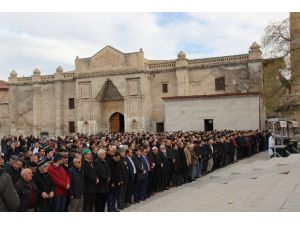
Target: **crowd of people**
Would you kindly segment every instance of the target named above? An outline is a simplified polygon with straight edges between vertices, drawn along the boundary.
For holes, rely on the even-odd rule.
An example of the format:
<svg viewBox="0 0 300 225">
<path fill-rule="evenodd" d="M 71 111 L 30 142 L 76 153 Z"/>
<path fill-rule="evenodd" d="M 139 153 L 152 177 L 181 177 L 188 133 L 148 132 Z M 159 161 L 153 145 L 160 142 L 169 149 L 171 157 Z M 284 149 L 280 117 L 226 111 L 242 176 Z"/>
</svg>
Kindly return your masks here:
<svg viewBox="0 0 300 225">
<path fill-rule="evenodd" d="M 0 211 L 5 211 L 78 212 L 82 211 L 89 212 L 101 212 L 105 211 L 116 212 L 145 200 L 156 193 L 191 182 L 215 170 L 236 162 L 257 153 L 268 149 L 268 139 L 271 134 L 267 131 L 232 131 L 228 130 L 220 131 L 213 131 L 170 132 L 156 133 L 147 132 L 135 133 L 118 133 L 114 132 L 91 135 L 78 134 L 70 136 L 49 138 L 45 137 L 37 138 L 33 136 L 23 137 L 6 136 L 1 139 L 0 176 Z"/>
</svg>

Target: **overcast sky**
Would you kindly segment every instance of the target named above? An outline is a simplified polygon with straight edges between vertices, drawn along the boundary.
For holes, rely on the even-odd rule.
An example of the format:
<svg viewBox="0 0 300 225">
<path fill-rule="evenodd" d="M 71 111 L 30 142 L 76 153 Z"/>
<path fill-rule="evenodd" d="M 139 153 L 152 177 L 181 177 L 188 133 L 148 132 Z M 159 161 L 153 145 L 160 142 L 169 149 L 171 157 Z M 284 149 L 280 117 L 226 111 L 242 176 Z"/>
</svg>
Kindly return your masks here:
<svg viewBox="0 0 300 225">
<path fill-rule="evenodd" d="M 181 49 L 187 54 L 187 58 L 198 58 L 247 53 L 250 46 L 254 40 L 259 43 L 266 27 L 270 21 L 280 21 L 288 17 L 288 13 L 0 13 L 0 79 L 7 80 L 10 72 L 14 69 L 21 76 L 30 76 L 35 68 L 39 68 L 43 74 L 53 74 L 57 66 L 61 65 L 65 71 L 73 70 L 75 57 L 90 57 L 108 44 L 124 52 L 134 52 L 143 48 L 146 59 L 175 59 Z"/>
</svg>

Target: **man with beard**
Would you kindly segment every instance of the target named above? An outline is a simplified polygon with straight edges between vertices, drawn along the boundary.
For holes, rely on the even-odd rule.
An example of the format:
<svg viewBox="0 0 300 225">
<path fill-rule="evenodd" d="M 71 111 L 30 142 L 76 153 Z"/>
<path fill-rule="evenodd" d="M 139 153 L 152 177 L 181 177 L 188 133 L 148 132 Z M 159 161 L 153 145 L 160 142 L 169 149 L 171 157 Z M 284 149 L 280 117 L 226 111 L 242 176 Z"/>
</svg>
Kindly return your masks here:
<svg viewBox="0 0 300 225">
<path fill-rule="evenodd" d="M 63 162 L 61 155 L 57 154 L 54 158 L 52 163 L 50 163 L 48 170 L 48 172 L 52 180 L 55 187 L 55 189 L 53 201 L 52 211 L 57 212 L 63 212 L 65 208 L 66 200 L 66 195 L 67 191 L 70 187 L 70 179 L 68 174 L 62 166 Z"/>
<path fill-rule="evenodd" d="M 49 163 L 45 160 L 41 160 L 38 165 L 37 172 L 33 174 L 33 179 L 37 187 L 37 201 L 38 211 L 43 212 L 50 212 L 51 203 L 54 196 L 54 186 L 52 181 L 48 173 L 48 169 Z"/>
<path fill-rule="evenodd" d="M 83 211 L 86 212 L 92 212 L 94 208 L 95 202 L 95 188 L 97 183 L 98 185 L 99 180 L 96 176 L 96 172 L 94 168 L 93 161 L 93 157 L 92 153 L 90 149 L 84 149 L 82 153 L 83 157 L 83 161 L 82 165 L 84 176 L 85 189 L 84 190 L 84 198 Z"/>
<path fill-rule="evenodd" d="M 15 158 L 13 158 L 12 163 L 11 167 L 10 165 L 7 171 L 6 172 L 10 175 L 14 185 L 15 185 L 18 180 L 21 179 L 21 175 L 20 172 L 22 167 L 22 163 L 20 159 L 17 157 Z"/>
<path fill-rule="evenodd" d="M 33 154 L 31 149 L 29 148 L 28 148 L 25 153 L 25 157 L 23 162 L 23 166 L 26 168 L 28 168 L 31 161 L 31 158 Z"/>
</svg>

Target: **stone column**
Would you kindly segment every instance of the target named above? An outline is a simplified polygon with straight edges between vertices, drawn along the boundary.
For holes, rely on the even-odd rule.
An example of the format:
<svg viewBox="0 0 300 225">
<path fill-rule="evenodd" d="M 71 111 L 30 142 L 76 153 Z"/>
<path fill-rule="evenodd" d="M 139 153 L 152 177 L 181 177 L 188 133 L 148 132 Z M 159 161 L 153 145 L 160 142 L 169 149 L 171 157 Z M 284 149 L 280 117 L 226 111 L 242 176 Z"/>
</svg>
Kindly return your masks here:
<svg viewBox="0 0 300 225">
<path fill-rule="evenodd" d="M 56 73 L 54 77 L 55 81 L 55 132 L 56 136 L 60 136 L 64 133 L 63 130 L 64 126 L 63 109 L 63 80 L 62 82 L 63 76 L 63 69 L 60 65 L 56 70 Z"/>
<path fill-rule="evenodd" d="M 41 120 L 40 115 L 41 112 L 40 111 L 41 89 L 41 84 L 40 86 L 41 78 L 40 71 L 37 69 L 36 68 L 33 72 L 32 78 L 33 86 L 32 84 L 33 100 L 33 132 L 32 132 L 35 137 L 38 136 L 40 136 L 41 128 L 41 123 L 40 125 Z"/>
<path fill-rule="evenodd" d="M 290 15 L 290 32 L 291 40 L 290 44 L 291 54 L 291 93 L 293 97 L 295 100 L 295 105 L 296 105 L 300 104 L 300 12 L 291 12 Z M 299 123 L 300 121 L 300 108 L 296 106 L 293 111 L 293 118 L 295 118 Z"/>
<path fill-rule="evenodd" d="M 12 135 L 16 135 L 17 133 L 16 127 L 17 113 L 17 97 L 16 95 L 17 91 L 17 87 L 16 85 L 18 81 L 17 78 L 17 74 L 14 70 L 10 73 L 9 82 L 9 112 L 10 130 L 10 134 Z"/>
<path fill-rule="evenodd" d="M 176 61 L 176 70 L 177 88 L 177 96 L 185 96 L 189 95 L 189 81 L 188 66 L 188 62 L 186 58 L 186 54 L 182 51 L 180 51 L 178 55 L 178 57 Z"/>
</svg>

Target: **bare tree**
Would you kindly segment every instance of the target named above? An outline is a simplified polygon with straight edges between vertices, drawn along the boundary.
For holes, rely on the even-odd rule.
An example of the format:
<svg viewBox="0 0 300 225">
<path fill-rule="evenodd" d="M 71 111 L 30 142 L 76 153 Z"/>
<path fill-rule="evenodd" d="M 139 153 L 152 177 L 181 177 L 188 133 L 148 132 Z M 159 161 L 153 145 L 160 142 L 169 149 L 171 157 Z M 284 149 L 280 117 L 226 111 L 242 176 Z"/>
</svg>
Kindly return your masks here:
<svg viewBox="0 0 300 225">
<path fill-rule="evenodd" d="M 289 56 L 290 52 L 290 44 L 291 40 L 290 35 L 290 25 L 289 18 L 286 19 L 280 22 L 271 22 L 265 29 L 265 33 L 262 39 L 262 45 L 263 49 L 267 55 L 269 55 L 272 57 L 285 57 Z"/>
<path fill-rule="evenodd" d="M 265 32 L 262 38 L 262 48 L 265 56 L 269 57 L 278 58 L 283 58 L 286 64 L 286 67 L 280 70 L 281 74 L 286 78 L 289 79 L 291 78 L 290 65 L 290 54 L 291 50 L 290 45 L 291 41 L 290 28 L 290 22 L 289 18 L 287 18 L 280 22 L 272 22 L 265 28 Z"/>
</svg>

